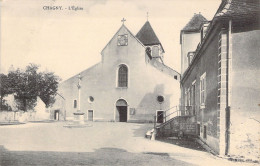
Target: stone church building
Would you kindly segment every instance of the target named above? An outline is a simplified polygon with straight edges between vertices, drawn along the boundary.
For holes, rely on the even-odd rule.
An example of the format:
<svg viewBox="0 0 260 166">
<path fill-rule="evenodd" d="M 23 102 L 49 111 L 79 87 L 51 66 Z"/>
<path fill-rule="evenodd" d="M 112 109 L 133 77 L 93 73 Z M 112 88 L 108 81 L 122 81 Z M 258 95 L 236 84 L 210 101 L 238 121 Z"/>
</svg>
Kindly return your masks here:
<svg viewBox="0 0 260 166">
<path fill-rule="evenodd" d="M 136 35 L 135 35 L 123 24 L 104 48 L 101 53 L 102 58 L 101 62 L 60 83 L 57 98 L 52 111 L 52 119 L 68 120 L 73 118 L 73 113 L 80 109 L 81 112 L 85 113 L 84 118 L 90 121 L 105 121 L 128 122 L 146 122 L 153 121 L 154 115 L 160 111 L 169 109 L 179 104 L 180 94 L 180 74 L 164 64 L 164 50 L 162 45 L 148 21 L 147 21 Z M 80 84 L 80 94 L 78 90 L 78 84 Z"/>
</svg>

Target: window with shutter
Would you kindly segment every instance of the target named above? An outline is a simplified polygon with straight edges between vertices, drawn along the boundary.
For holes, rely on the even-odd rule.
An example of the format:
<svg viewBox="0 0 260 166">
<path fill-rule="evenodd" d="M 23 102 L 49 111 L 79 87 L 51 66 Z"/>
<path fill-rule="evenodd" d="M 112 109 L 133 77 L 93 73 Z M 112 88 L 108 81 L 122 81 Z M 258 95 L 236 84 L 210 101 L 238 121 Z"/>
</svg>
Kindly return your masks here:
<svg viewBox="0 0 260 166">
<path fill-rule="evenodd" d="M 200 102 L 201 106 L 205 106 L 206 92 L 206 73 L 205 73 L 201 76 L 200 81 Z"/>
</svg>

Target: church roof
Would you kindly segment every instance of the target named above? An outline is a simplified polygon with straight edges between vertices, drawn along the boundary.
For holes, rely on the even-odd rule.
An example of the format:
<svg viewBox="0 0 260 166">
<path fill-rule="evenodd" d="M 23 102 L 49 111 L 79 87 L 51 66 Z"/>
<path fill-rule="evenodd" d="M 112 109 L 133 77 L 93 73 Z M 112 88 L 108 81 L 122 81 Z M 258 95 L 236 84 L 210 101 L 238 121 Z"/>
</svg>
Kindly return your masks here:
<svg viewBox="0 0 260 166">
<path fill-rule="evenodd" d="M 150 64 L 155 68 L 163 73 L 167 74 L 173 77 L 177 76 L 178 80 L 177 78 L 178 81 L 180 77 L 180 73 L 179 73 L 170 67 L 162 63 L 155 59 L 152 59 L 149 64 Z"/>
<path fill-rule="evenodd" d="M 194 14 L 194 16 L 192 18 L 186 25 L 182 30 L 183 31 L 190 31 L 195 32 L 193 31 L 198 31 L 200 30 L 203 23 L 209 21 L 206 18 L 199 13 L 200 14 Z"/>
<path fill-rule="evenodd" d="M 161 44 L 153 29 L 150 24 L 149 21 L 147 21 L 136 35 L 136 39 L 137 38 L 145 45 L 150 45 Z"/>
</svg>

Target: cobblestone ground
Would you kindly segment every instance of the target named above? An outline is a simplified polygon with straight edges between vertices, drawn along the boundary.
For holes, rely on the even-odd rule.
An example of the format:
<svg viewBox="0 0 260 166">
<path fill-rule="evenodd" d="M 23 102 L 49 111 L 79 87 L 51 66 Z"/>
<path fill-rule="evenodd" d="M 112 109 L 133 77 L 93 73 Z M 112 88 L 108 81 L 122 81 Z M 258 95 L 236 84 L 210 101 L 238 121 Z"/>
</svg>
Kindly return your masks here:
<svg viewBox="0 0 260 166">
<path fill-rule="evenodd" d="M 64 128 L 65 122 L 56 122 L 54 123 L 30 123 L 20 125 L 0 126 L 0 166 L 11 165 L 114 165 L 131 165 L 136 166 L 147 165 L 155 166 L 159 165 L 163 166 L 172 165 L 184 166 L 189 165 L 242 165 L 254 165 L 245 163 L 232 162 L 218 158 L 200 149 L 197 150 L 172 144 L 166 142 L 152 141 L 144 138 L 146 131 L 152 128 L 152 124 L 148 124 L 96 122 L 89 123 L 90 127 L 80 128 Z"/>
</svg>

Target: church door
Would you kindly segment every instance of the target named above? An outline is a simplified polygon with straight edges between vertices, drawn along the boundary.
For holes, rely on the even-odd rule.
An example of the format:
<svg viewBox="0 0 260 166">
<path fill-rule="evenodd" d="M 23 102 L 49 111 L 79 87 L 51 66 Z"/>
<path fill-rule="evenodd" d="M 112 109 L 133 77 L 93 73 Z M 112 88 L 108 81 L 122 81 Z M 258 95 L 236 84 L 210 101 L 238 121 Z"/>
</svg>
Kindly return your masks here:
<svg viewBox="0 0 260 166">
<path fill-rule="evenodd" d="M 125 106 L 117 106 L 117 108 L 119 115 L 119 122 L 127 122 L 127 107 Z"/>
<path fill-rule="evenodd" d="M 157 111 L 157 123 L 163 123 L 164 117 L 164 111 Z"/>
<path fill-rule="evenodd" d="M 119 99 L 116 104 L 117 113 L 116 114 L 116 121 L 123 122 L 127 122 L 127 102 L 125 100 L 121 99 Z"/>
<path fill-rule="evenodd" d="M 59 120 L 59 110 L 55 110 L 54 113 L 54 120 Z"/>
</svg>

